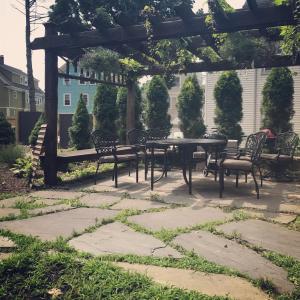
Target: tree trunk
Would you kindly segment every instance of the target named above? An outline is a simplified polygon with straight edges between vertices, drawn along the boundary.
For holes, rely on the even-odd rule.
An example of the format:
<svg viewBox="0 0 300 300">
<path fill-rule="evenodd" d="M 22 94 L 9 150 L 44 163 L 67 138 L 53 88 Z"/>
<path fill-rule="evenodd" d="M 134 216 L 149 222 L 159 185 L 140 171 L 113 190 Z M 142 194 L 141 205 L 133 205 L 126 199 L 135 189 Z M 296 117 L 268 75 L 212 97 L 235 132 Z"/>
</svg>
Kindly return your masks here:
<svg viewBox="0 0 300 300">
<path fill-rule="evenodd" d="M 26 27 L 25 26 L 26 34 L 26 50 L 27 70 L 28 81 L 29 95 L 29 110 L 34 112 L 36 110 L 35 93 L 35 89 L 33 73 L 32 64 L 32 52 L 30 46 L 30 37 L 31 33 L 30 18 L 30 9 L 33 4 L 36 1 L 29 0 L 25 0 L 25 7 Z"/>
</svg>

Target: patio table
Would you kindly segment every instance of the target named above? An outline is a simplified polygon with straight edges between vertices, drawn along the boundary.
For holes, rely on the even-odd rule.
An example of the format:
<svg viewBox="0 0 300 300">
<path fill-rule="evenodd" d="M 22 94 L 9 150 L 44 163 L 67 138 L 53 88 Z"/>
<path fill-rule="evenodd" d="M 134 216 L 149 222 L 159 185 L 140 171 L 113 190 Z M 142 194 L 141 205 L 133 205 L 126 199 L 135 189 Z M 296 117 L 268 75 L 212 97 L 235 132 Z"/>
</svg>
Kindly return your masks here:
<svg viewBox="0 0 300 300">
<path fill-rule="evenodd" d="M 155 162 L 154 149 L 163 149 L 165 150 L 171 146 L 177 147 L 181 155 L 181 165 L 183 177 L 186 184 L 188 185 L 189 193 L 190 195 L 192 192 L 192 177 L 193 157 L 193 153 L 196 146 L 202 146 L 206 154 L 206 159 L 208 150 L 215 149 L 215 151 L 222 146 L 226 146 L 227 142 L 225 140 L 209 139 L 196 139 L 182 138 L 178 139 L 165 139 L 161 140 L 149 141 L 146 143 L 146 147 L 151 150 L 151 191 L 154 187 L 154 183 L 160 180 L 166 174 L 167 170 L 166 161 L 166 156 L 165 159 L 163 171 L 160 177 L 154 180 L 154 166 Z M 187 176 L 187 169 L 188 171 L 188 179 Z"/>
</svg>

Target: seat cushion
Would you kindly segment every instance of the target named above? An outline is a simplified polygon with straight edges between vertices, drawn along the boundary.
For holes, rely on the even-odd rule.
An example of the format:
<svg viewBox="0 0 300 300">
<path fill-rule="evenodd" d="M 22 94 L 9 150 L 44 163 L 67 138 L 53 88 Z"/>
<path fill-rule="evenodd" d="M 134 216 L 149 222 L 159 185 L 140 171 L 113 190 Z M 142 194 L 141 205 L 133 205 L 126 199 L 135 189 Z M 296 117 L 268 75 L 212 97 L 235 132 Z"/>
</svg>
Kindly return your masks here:
<svg viewBox="0 0 300 300">
<path fill-rule="evenodd" d="M 290 161 L 293 159 L 290 156 L 286 155 L 279 155 L 279 156 L 278 158 L 278 154 L 272 154 L 264 153 L 262 154 L 261 155 L 261 159 L 271 161 Z"/>
<path fill-rule="evenodd" d="M 247 160 L 229 159 L 225 159 L 222 165 L 223 167 L 223 168 L 236 170 L 251 171 L 252 167 L 252 162 Z"/>
<path fill-rule="evenodd" d="M 117 155 L 118 162 L 123 162 L 132 161 L 136 160 L 136 155 L 134 154 L 129 154 L 125 155 Z M 115 161 L 115 160 L 114 156 L 104 156 L 99 159 L 99 161 L 102 163 L 114 163 Z"/>
</svg>

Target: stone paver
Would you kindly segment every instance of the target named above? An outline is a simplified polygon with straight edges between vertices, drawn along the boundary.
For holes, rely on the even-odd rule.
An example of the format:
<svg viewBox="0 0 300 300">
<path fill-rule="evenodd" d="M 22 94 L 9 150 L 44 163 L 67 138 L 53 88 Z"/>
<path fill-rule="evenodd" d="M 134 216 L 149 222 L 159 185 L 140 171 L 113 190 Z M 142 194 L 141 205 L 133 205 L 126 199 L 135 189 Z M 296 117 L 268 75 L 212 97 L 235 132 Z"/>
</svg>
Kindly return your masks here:
<svg viewBox="0 0 300 300">
<path fill-rule="evenodd" d="M 293 256 L 299 260 L 300 258 L 300 232 L 290 230 L 279 225 L 259 220 L 245 220 L 247 221 L 234 222 L 225 224 L 217 227 L 221 230 L 229 234 L 235 232 L 241 234 L 241 238 L 245 240 L 254 245 L 262 247 L 266 249 L 278 252 L 282 254 Z"/>
<path fill-rule="evenodd" d="M 168 207 L 171 205 L 165 203 L 154 201 L 139 199 L 124 199 L 110 208 L 119 210 L 128 209 L 147 210 L 149 210 L 148 209 Z"/>
<path fill-rule="evenodd" d="M 34 203 L 36 204 L 40 204 L 48 206 L 56 205 L 58 203 L 62 201 L 58 199 L 35 199 Z"/>
<path fill-rule="evenodd" d="M 117 211 L 108 210 L 92 208 L 78 208 L 72 210 L 49 214 L 41 216 L 29 218 L 29 219 L 0 222 L 0 229 L 7 229 L 21 234 L 37 236 L 43 240 L 54 240 L 58 237 L 61 236 L 65 238 L 70 237 L 75 232 L 81 233 L 87 228 L 94 225 L 104 219 L 113 218 L 117 213 Z"/>
<path fill-rule="evenodd" d="M 0 208 L 0 218 L 2 218 L 12 216 L 16 216 L 20 215 L 20 211 L 19 209 L 11 208 Z"/>
<path fill-rule="evenodd" d="M 114 263 L 118 266 L 130 271 L 141 273 L 148 276 L 158 283 L 170 286 L 174 286 L 179 288 L 197 291 L 210 296 L 228 296 L 237 300 L 265 300 L 270 299 L 269 296 L 262 291 L 252 285 L 251 283 L 244 279 L 236 277 L 228 276 L 221 274 L 212 274 L 190 270 L 178 269 L 169 267 L 165 268 L 156 266 L 145 265 L 124 263 Z"/>
<path fill-rule="evenodd" d="M 11 250 L 15 248 L 16 246 L 16 245 L 13 241 L 6 237 L 0 236 L 0 249 Z"/>
<path fill-rule="evenodd" d="M 8 258 L 13 255 L 11 254 L 13 253 L 0 253 L 0 261 Z"/>
<path fill-rule="evenodd" d="M 40 214 L 45 214 L 53 212 L 57 212 L 60 211 L 73 209 L 74 208 L 70 205 L 66 204 L 60 204 L 58 205 L 54 205 L 41 208 L 39 208 L 28 210 L 29 214 L 33 215 Z"/>
<path fill-rule="evenodd" d="M 102 226 L 95 231 L 95 232 L 83 234 L 83 235 L 70 240 L 69 244 L 78 250 L 90 253 L 94 255 L 109 254 L 133 254 L 147 256 L 169 257 L 180 258 L 181 254 L 174 249 L 164 244 L 164 243 L 150 235 L 137 232 L 122 223 L 117 222 Z"/>
<path fill-rule="evenodd" d="M 90 207 L 96 207 L 110 205 L 114 204 L 120 201 L 121 199 L 122 198 L 111 195 L 103 193 L 89 193 L 79 199 L 81 203 Z"/>
<path fill-rule="evenodd" d="M 153 230 L 161 230 L 162 228 L 169 229 L 175 229 L 181 227 L 187 227 L 199 224 L 203 224 L 208 222 L 217 221 L 221 221 L 229 218 L 233 215 L 229 213 L 224 213 L 221 209 L 208 207 L 203 208 L 186 207 L 180 208 L 172 209 L 160 212 L 146 213 L 146 214 L 129 217 L 128 220 L 150 229 Z"/>
<path fill-rule="evenodd" d="M 80 192 L 67 191 L 61 190 L 42 190 L 44 191 L 39 191 L 31 193 L 30 195 L 33 197 L 49 199 L 66 199 L 71 200 L 82 197 L 84 193 Z"/>
<path fill-rule="evenodd" d="M 262 218 L 279 223 L 284 224 L 288 224 L 296 219 L 297 215 L 293 214 L 279 213 L 273 212 L 269 212 L 259 211 L 247 209 L 242 209 L 243 212 L 252 217 L 258 218 Z"/>
<path fill-rule="evenodd" d="M 11 208 L 15 206 L 17 202 L 21 201 L 28 202 L 32 201 L 33 200 L 29 197 L 12 197 L 14 198 L 3 199 L 5 200 L 0 200 L 0 208 L 8 207 L 12 207 Z"/>
<path fill-rule="evenodd" d="M 283 269 L 275 265 L 252 250 L 235 242 L 205 231 L 197 231 L 180 235 L 173 240 L 173 242 L 190 251 L 192 251 L 212 262 L 232 268 L 246 274 L 255 279 L 265 278 L 273 282 L 274 284 L 280 292 L 291 292 L 294 288 L 293 284 L 287 280 L 287 272 Z"/>
</svg>

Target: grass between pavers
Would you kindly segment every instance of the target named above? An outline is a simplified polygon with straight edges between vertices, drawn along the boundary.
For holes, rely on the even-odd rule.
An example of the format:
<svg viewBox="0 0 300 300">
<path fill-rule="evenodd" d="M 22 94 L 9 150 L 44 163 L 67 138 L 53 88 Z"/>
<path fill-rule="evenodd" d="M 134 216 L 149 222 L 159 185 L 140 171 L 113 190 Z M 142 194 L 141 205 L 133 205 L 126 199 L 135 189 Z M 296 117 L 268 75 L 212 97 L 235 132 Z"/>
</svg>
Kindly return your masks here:
<svg viewBox="0 0 300 300">
<path fill-rule="evenodd" d="M 1 205 L 1 200 L 2 200 L 15 197 L 24 195 L 20 193 L 8 192 L 1 192 L 0 195 L 0 203 Z"/>
<path fill-rule="evenodd" d="M 59 239 L 55 242 L 41 242 L 34 238 L 13 234 L 7 231 L 0 231 L 0 234 L 7 236 L 15 242 L 18 247 L 15 254 L 6 260 L 0 262 L 0 298 L 5 299 L 55 299 L 138 299 L 169 299 L 218 300 L 231 299 L 228 297 L 212 297 L 192 291 L 188 291 L 177 288 L 163 286 L 156 283 L 147 277 L 140 274 L 127 272 L 116 266 L 112 265 L 109 259 L 105 260 L 101 257 L 92 257 L 80 254 L 67 245 L 65 241 Z"/>
</svg>

